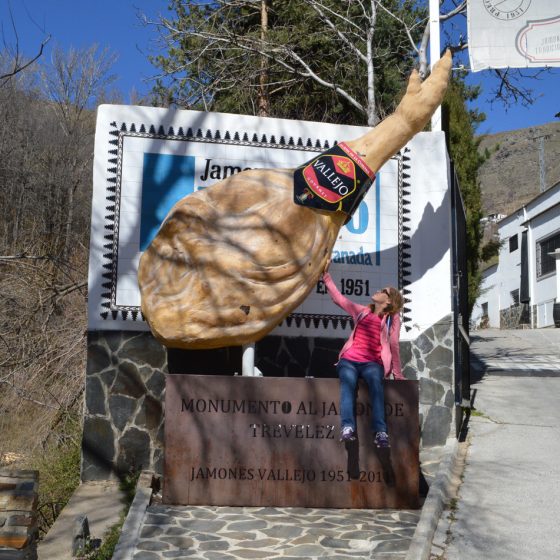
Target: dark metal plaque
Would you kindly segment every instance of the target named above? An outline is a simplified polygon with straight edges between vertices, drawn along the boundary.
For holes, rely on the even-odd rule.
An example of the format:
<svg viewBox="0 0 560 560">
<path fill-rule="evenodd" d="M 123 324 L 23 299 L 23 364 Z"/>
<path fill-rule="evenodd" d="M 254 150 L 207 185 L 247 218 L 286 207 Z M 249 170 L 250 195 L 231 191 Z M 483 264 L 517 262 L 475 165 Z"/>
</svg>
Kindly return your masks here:
<svg viewBox="0 0 560 560">
<path fill-rule="evenodd" d="M 369 426 L 370 412 L 366 384 L 360 382 L 356 408 L 358 424 L 358 441 L 346 444 L 339 443 L 339 383 L 337 379 L 243 377 L 234 376 L 167 375 L 166 384 L 165 418 L 165 453 L 163 501 L 168 504 L 195 505 L 361 508 L 419 508 L 419 460 L 418 381 L 385 381 L 385 410 L 391 444 L 389 449 L 376 449 Z"/>
</svg>

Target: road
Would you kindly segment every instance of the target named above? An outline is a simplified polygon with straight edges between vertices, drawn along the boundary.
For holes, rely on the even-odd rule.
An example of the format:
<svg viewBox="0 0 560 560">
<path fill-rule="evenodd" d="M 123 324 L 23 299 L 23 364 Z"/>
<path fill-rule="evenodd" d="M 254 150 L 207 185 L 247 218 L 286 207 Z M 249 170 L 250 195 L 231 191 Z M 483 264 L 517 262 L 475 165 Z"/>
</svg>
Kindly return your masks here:
<svg viewBox="0 0 560 560">
<path fill-rule="evenodd" d="M 487 330 L 474 332 L 471 348 L 477 373 L 473 377 L 472 389 L 474 409 L 469 421 L 468 447 L 463 478 L 456 498 L 441 518 L 432 549 L 432 558 L 445 560 L 544 560 L 560 558 L 560 533 L 557 528 L 560 515 L 560 407 L 557 402 L 560 395 L 560 329 L 547 329 L 536 331 L 509 331 Z"/>
</svg>

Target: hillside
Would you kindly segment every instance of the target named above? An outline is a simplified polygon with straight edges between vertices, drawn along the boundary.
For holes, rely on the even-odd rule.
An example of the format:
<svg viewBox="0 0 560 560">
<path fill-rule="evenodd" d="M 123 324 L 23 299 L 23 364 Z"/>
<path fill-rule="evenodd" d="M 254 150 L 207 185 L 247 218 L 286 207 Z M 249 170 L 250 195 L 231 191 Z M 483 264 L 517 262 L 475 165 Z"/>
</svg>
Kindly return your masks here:
<svg viewBox="0 0 560 560">
<path fill-rule="evenodd" d="M 546 125 L 481 136 L 480 152 L 490 154 L 489 158 L 482 166 L 479 172 L 479 178 L 481 185 L 483 211 L 485 215 L 494 213 L 509 214 L 540 193 L 539 142 L 538 137 L 543 136 L 546 187 L 550 187 L 560 181 L 560 122 L 553 122 Z"/>
</svg>

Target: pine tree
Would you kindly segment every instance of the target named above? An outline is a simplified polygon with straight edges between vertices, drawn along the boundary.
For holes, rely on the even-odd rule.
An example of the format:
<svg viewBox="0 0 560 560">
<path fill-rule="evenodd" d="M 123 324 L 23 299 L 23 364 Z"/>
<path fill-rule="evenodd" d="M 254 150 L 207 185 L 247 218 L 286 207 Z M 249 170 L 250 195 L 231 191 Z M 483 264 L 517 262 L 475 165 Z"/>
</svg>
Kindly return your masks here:
<svg viewBox="0 0 560 560">
<path fill-rule="evenodd" d="M 480 279 L 479 264 L 482 233 L 480 222 L 482 215 L 482 209 L 480 185 L 477 177 L 479 169 L 485 159 L 478 151 L 480 140 L 475 137 L 476 128 L 485 118 L 485 114 L 467 108 L 467 103 L 476 99 L 480 92 L 480 88 L 467 86 L 461 75 L 453 77 L 449 85 L 443 104 L 449 115 L 449 135 L 450 155 L 454 163 L 466 212 L 467 236 L 468 300 L 470 313 L 479 294 Z"/>
<path fill-rule="evenodd" d="M 159 102 L 188 108 L 250 114 L 258 114 L 258 98 L 265 58 L 269 101 L 269 116 L 359 125 L 368 124 L 373 125 L 394 109 L 413 64 L 411 39 L 416 42 L 422 33 L 419 24 L 426 12 L 410 0 L 390 0 L 384 3 L 385 9 L 365 10 L 361 2 L 342 2 L 331 0 L 287 0 L 275 2 L 271 0 L 200 3 L 194 0 L 171 0 L 169 8 L 174 17 L 161 22 L 162 36 L 166 42 L 167 54 L 151 59 L 165 76 L 157 83 L 156 92 Z M 266 6 L 267 24 L 263 33 L 262 5 Z"/>
</svg>

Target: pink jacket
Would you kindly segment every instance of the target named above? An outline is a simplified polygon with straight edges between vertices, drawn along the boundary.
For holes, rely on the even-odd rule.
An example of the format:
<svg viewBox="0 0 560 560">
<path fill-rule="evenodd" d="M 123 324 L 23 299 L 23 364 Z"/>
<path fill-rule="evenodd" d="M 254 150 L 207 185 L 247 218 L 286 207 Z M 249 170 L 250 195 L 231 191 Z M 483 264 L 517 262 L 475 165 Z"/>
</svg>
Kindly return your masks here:
<svg viewBox="0 0 560 560">
<path fill-rule="evenodd" d="M 392 372 L 395 379 L 405 379 L 401 371 L 399 342 L 401 321 L 400 316 L 397 312 L 391 318 L 390 333 L 388 332 L 387 323 L 387 315 L 382 316 L 380 337 L 381 343 L 381 358 L 383 363 L 385 378 L 388 378 Z M 354 322 L 354 329 L 339 354 L 339 358 L 353 343 L 356 328 L 359 322 L 372 311 L 370 307 L 354 303 L 342 295 L 337 288 L 329 273 L 323 273 L 323 280 L 334 303 L 351 315 Z"/>
</svg>

